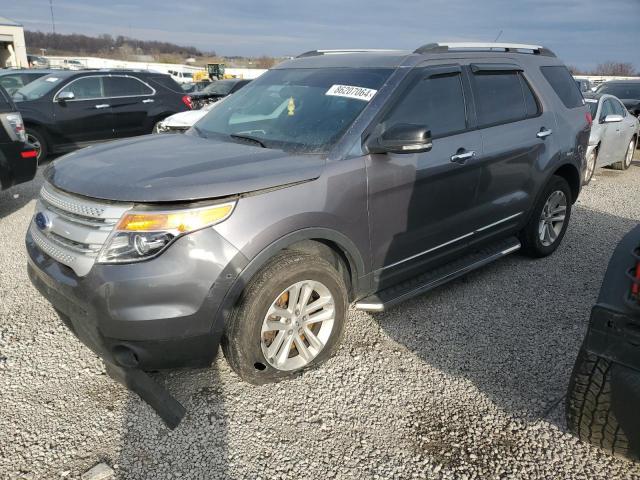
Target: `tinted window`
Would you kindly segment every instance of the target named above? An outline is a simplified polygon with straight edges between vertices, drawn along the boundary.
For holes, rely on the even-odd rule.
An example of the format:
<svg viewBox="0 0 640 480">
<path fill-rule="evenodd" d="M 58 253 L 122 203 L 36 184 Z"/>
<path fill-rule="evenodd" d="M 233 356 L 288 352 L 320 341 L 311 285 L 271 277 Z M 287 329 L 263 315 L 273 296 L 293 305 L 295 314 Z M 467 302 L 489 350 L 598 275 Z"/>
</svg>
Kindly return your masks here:
<svg viewBox="0 0 640 480">
<path fill-rule="evenodd" d="M 42 97 L 50 92 L 55 88 L 56 88 L 66 79 L 66 75 L 63 72 L 62 77 L 54 74 L 39 78 L 20 89 L 14 93 L 13 97 L 15 101 L 34 100 Z"/>
<path fill-rule="evenodd" d="M 81 78 L 72 82 L 63 88 L 61 92 L 73 92 L 75 100 L 92 99 L 104 97 L 103 88 L 103 77 L 93 76 Z"/>
<path fill-rule="evenodd" d="M 149 87 L 137 79 L 132 77 L 105 77 L 104 80 L 105 96 L 110 97 L 134 96 L 145 95 L 150 95 L 154 93 Z"/>
<path fill-rule="evenodd" d="M 421 73 L 419 78 L 393 109 L 385 121 L 385 129 L 399 123 L 406 123 L 427 126 L 431 131 L 432 137 L 441 136 L 464 130 L 466 126 L 466 115 L 464 98 L 461 81 L 460 74 L 435 77 L 425 79 Z"/>
<path fill-rule="evenodd" d="M 520 120 L 538 114 L 538 104 L 530 88 L 518 72 L 487 72 L 473 75 L 476 105 L 479 125 L 484 126 L 492 125 Z"/>
<path fill-rule="evenodd" d="M 583 105 L 583 97 L 573 78 L 567 68 L 563 66 L 549 66 L 545 67 L 541 67 L 541 72 L 552 87 L 565 106 L 568 108 L 575 108 Z"/>
<path fill-rule="evenodd" d="M 635 83 L 630 82 L 628 83 L 605 83 L 600 86 L 597 90 L 598 93 L 604 93 L 612 95 L 617 97 L 621 99 L 640 99 L 640 83 L 635 82 Z"/>
</svg>

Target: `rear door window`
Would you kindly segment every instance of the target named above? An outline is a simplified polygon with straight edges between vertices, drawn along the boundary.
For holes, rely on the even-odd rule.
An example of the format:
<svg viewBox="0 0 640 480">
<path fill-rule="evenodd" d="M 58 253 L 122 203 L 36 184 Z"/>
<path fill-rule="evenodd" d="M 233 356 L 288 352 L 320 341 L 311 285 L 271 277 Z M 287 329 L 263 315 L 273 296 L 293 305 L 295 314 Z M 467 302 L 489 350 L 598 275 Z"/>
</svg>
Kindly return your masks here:
<svg viewBox="0 0 640 480">
<path fill-rule="evenodd" d="M 473 85 L 479 126 L 484 127 L 517 121 L 538 115 L 539 111 L 539 105 L 535 96 L 527 82 L 520 73 L 513 71 L 488 71 L 473 74 Z"/>
<path fill-rule="evenodd" d="M 151 88 L 136 78 L 115 76 L 116 77 L 105 77 L 104 81 L 105 87 L 105 95 L 108 97 L 118 97 L 137 96 L 152 95 L 153 91 Z"/>
<path fill-rule="evenodd" d="M 391 111 L 385 122 L 387 128 L 398 123 L 406 123 L 425 126 L 429 128 L 433 137 L 441 137 L 465 130 L 467 126 L 465 103 L 460 73 L 451 74 L 427 78 L 420 74 L 415 83 Z"/>
<path fill-rule="evenodd" d="M 540 68 L 541 72 L 563 103 L 568 108 L 575 108 L 584 105 L 583 97 L 568 69 L 563 66 L 544 66 Z"/>
</svg>

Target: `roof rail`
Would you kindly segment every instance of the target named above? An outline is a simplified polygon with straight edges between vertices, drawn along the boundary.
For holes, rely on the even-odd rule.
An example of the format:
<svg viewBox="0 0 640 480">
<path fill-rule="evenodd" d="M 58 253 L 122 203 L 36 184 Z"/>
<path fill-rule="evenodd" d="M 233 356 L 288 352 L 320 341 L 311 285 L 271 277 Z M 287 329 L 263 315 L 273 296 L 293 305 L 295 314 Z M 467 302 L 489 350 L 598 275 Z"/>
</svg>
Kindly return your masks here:
<svg viewBox="0 0 640 480">
<path fill-rule="evenodd" d="M 453 51 L 501 51 L 511 53 L 527 53 L 537 55 L 550 56 L 555 57 L 556 55 L 550 50 L 543 46 L 537 45 L 510 43 L 474 42 L 440 42 L 438 43 L 432 43 L 424 45 L 415 50 L 414 53 L 422 54 L 433 53 L 445 53 Z"/>
<path fill-rule="evenodd" d="M 310 57 L 314 56 L 327 55 L 343 54 L 356 53 L 377 53 L 396 52 L 400 52 L 403 50 L 387 49 L 328 49 L 330 50 L 325 49 L 323 50 L 313 50 L 305 52 L 297 56 L 296 58 Z"/>
</svg>

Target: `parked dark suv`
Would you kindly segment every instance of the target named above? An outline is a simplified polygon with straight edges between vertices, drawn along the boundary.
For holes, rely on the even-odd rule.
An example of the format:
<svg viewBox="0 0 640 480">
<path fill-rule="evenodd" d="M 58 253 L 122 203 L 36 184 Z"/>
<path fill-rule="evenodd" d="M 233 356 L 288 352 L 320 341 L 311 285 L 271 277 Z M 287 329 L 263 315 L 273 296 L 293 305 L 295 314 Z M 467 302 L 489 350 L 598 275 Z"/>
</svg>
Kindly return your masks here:
<svg viewBox="0 0 640 480">
<path fill-rule="evenodd" d="M 36 150 L 26 143 L 26 137 L 22 118 L 15 105 L 4 88 L 0 85 L 0 190 L 7 189 L 13 185 L 31 180 L 35 175 L 37 168 Z"/>
<path fill-rule="evenodd" d="M 87 70 L 83 71 L 61 71 L 40 78 L 19 89 L 13 96 L 24 119 L 29 142 L 38 148 L 38 158 L 44 158 L 50 153 L 64 153 L 99 142 L 151 133 L 156 122 L 168 116 L 191 108 L 190 97 L 181 92 L 180 86 L 167 75 L 158 73 L 141 71 L 114 71 Z"/>
<path fill-rule="evenodd" d="M 549 50 L 538 46 L 503 44 L 430 44 L 413 51 L 312 51 L 274 68 L 225 100 L 184 135 L 152 135 L 88 149 L 55 161 L 45 172 L 46 180 L 26 240 L 31 281 L 59 312 L 64 322 L 107 362 L 109 370 L 148 399 L 149 386 L 139 387 L 146 370 L 210 364 L 220 341 L 230 365 L 242 378 L 257 384 L 283 379 L 325 361 L 336 351 L 342 335 L 348 306 L 378 312 L 520 249 L 534 258 L 551 254 L 560 244 L 579 193 L 591 118 L 571 74 Z"/>
</svg>

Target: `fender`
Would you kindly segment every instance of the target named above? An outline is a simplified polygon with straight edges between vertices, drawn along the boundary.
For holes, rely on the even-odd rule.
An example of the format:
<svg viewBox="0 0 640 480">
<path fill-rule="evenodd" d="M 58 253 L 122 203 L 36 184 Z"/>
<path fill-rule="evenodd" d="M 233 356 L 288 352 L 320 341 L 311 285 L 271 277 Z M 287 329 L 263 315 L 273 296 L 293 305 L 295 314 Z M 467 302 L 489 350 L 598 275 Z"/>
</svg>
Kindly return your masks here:
<svg viewBox="0 0 640 480">
<path fill-rule="evenodd" d="M 285 235 L 265 248 L 245 265 L 234 281 L 221 302 L 215 315 L 212 328 L 213 332 L 219 333 L 223 331 L 227 319 L 245 287 L 259 270 L 275 255 L 282 250 L 300 241 L 313 239 L 330 241 L 338 245 L 347 259 L 352 275 L 353 290 L 357 292 L 367 285 L 362 285 L 366 267 L 363 259 L 355 245 L 348 237 L 332 229 L 318 227 L 299 230 Z M 228 276 L 237 266 L 237 262 L 233 261 L 220 277 Z"/>
</svg>

